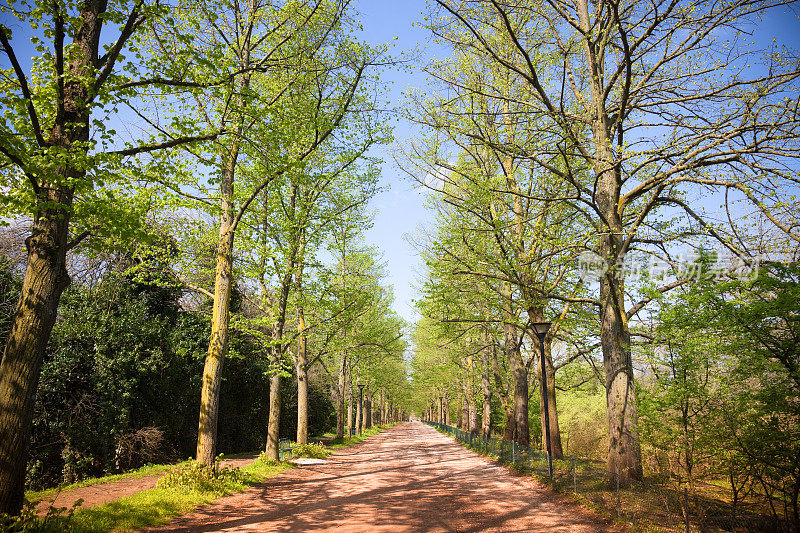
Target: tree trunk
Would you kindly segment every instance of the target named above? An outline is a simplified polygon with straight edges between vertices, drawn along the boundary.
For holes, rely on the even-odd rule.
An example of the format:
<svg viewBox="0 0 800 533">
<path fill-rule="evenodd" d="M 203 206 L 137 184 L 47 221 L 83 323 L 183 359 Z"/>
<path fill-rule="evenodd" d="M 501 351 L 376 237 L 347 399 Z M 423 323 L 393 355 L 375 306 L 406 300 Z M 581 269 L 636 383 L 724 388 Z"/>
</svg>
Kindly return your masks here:
<svg viewBox="0 0 800 533">
<path fill-rule="evenodd" d="M 345 378 L 346 360 L 345 354 L 342 354 L 342 358 L 338 374 L 337 401 L 337 417 L 336 438 L 341 440 L 344 436 L 345 430 L 345 406 L 346 384 Z"/>
<path fill-rule="evenodd" d="M 269 407 L 269 416 L 267 432 L 267 440 L 265 452 L 268 459 L 279 460 L 280 421 L 281 413 L 281 377 L 280 373 L 274 373 L 270 378 Z"/>
<path fill-rule="evenodd" d="M 504 282 L 502 289 L 504 321 L 503 325 L 504 341 L 504 354 L 509 364 L 514 386 L 513 408 L 514 418 L 514 439 L 519 445 L 528 446 L 530 441 L 528 417 L 528 374 L 527 369 L 522 360 L 517 335 L 517 329 L 512 322 L 515 318 L 512 308 L 512 297 L 510 285 Z"/>
<path fill-rule="evenodd" d="M 0 367 L 0 512 L 16 515 L 22 510 L 28 450 L 36 393 L 46 348 L 56 317 L 60 297 L 70 281 L 65 264 L 69 215 L 60 209 L 52 209 L 37 217 L 26 245 L 28 249 L 26 270 L 18 303 L 12 319 L 12 324 Z M 71 200 L 71 192 L 64 200 Z"/>
<path fill-rule="evenodd" d="M 223 362 L 228 346 L 229 307 L 232 284 L 232 260 L 233 238 L 232 224 L 233 218 L 232 208 L 228 197 L 223 199 L 223 213 L 220 223 L 215 276 L 215 293 L 213 305 L 211 335 L 203 373 L 199 422 L 196 455 L 196 460 L 202 464 L 211 465 L 216 454 L 217 430 L 219 399 Z M 229 173 L 228 185 L 232 194 L 232 173 Z"/>
<path fill-rule="evenodd" d="M 359 391 L 359 395 L 356 400 L 357 404 L 356 407 L 355 420 L 355 424 L 354 429 L 359 435 L 362 431 L 363 413 L 363 393 Z"/>
<path fill-rule="evenodd" d="M 308 440 L 308 386 L 307 335 L 305 331 L 306 326 L 304 314 L 304 308 L 301 295 L 297 305 L 297 325 L 299 336 L 298 335 L 296 370 L 297 378 L 297 391 L 298 396 L 297 405 L 297 429 L 296 442 L 299 444 L 307 444 Z M 296 287 L 299 293 L 302 288 L 304 261 L 302 260 L 304 248 L 303 243 L 301 243 L 301 250 L 299 254 L 300 260 L 298 261 L 296 281 Z"/>
<path fill-rule="evenodd" d="M 547 374 L 547 392 L 548 408 L 550 427 L 550 444 L 552 457 L 559 459 L 563 457 L 563 450 L 560 435 L 560 429 L 557 410 L 555 387 L 555 369 L 552 361 L 551 348 L 551 341 L 546 338 L 545 345 L 545 367 Z M 541 418 L 542 438 L 542 450 L 546 452 L 545 431 L 545 418 L 542 414 Z M 540 356 L 539 355 L 536 367 L 537 371 L 536 373 L 540 386 L 540 393 L 542 380 Z M 540 413 L 544 413 L 544 399 L 542 394 L 539 393 Z M 539 344 L 538 338 L 535 343 Z M 540 350 L 541 349 L 537 349 L 537 354 Z"/>
<path fill-rule="evenodd" d="M 469 432 L 474 435 L 478 435 L 478 419 L 477 404 L 475 400 L 474 395 L 470 394 L 468 398 L 469 428 Z"/>
<path fill-rule="evenodd" d="M 628 324 L 625 309 L 625 294 L 622 280 L 618 278 L 617 269 L 610 268 L 600 279 L 600 302 L 601 340 L 606 378 L 607 410 L 609 429 L 609 448 L 607 471 L 611 477 L 618 476 L 622 485 L 642 478 L 641 456 L 637 432 L 637 414 Z M 602 223 L 599 253 L 611 268 L 624 256 L 622 213 L 620 206 L 622 181 L 621 167 L 617 164 L 612 146 L 612 133 L 609 129 L 611 115 L 605 107 L 603 59 L 598 55 L 594 45 L 588 37 L 583 39 L 583 50 L 590 73 L 592 117 L 592 140 L 594 152 L 590 162 L 593 166 L 596 185 L 595 200 Z M 587 0 L 577 0 L 576 5 L 580 30 L 588 36 L 592 26 Z"/>
<path fill-rule="evenodd" d="M 352 432 L 354 427 L 353 420 L 353 408 L 354 400 L 353 389 L 351 381 L 351 375 L 348 367 L 347 372 L 346 384 L 347 396 L 347 431 L 349 436 Z"/>
<path fill-rule="evenodd" d="M 221 210 L 216 261 L 215 288 L 212 315 L 212 329 L 203 374 L 196 454 L 196 460 L 207 465 L 211 464 L 216 454 L 219 395 L 223 362 L 228 348 L 229 309 L 233 275 L 232 271 L 234 234 L 235 235 L 234 182 L 241 140 L 240 135 L 233 135 L 225 155 L 221 171 L 220 188 L 220 206 Z M 240 78 L 239 89 L 249 88 L 251 76 L 247 71 Z M 239 114 L 236 130 L 241 134 L 244 127 L 244 118 Z M 249 66 L 249 48 L 241 56 L 242 64 Z M 240 110 L 245 105 L 241 90 L 236 98 Z"/>
<path fill-rule="evenodd" d="M 372 392 L 365 399 L 365 411 L 364 426 L 366 430 L 372 427 Z"/>
<path fill-rule="evenodd" d="M 623 485 L 642 478 L 641 454 L 637 434 L 637 412 L 635 395 L 633 369 L 630 351 L 630 337 L 625 316 L 620 311 L 620 306 L 612 302 L 620 302 L 624 296 L 618 281 L 607 274 L 601 281 L 601 298 L 603 302 L 601 313 L 601 339 L 605 368 L 608 421 L 609 427 L 609 451 L 607 465 L 607 470 L 610 476 L 618 476 Z"/>
<path fill-rule="evenodd" d="M 307 338 L 305 334 L 302 334 L 298 340 L 298 358 L 296 367 L 297 377 L 298 396 L 297 415 L 297 435 L 296 440 L 298 444 L 307 444 L 308 440 L 308 382 L 307 361 Z M 303 326 L 305 328 L 304 321 L 302 322 Z M 299 316 L 298 320 L 302 320 Z"/>
<path fill-rule="evenodd" d="M 481 383 L 483 402 L 481 425 L 481 435 L 486 438 L 491 437 L 491 427 L 492 423 L 491 416 L 491 398 L 492 394 L 490 382 L 490 348 L 487 344 L 482 351 L 482 360 L 483 370 L 481 376 Z"/>
</svg>

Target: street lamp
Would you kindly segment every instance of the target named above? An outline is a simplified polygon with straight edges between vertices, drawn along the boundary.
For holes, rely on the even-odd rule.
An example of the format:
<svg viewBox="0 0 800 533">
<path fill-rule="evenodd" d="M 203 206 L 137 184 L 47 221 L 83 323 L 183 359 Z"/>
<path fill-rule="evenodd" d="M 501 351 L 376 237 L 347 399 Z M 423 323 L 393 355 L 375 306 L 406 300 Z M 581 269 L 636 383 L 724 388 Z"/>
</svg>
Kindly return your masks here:
<svg viewBox="0 0 800 533">
<path fill-rule="evenodd" d="M 362 434 L 363 420 L 364 415 L 363 408 L 363 394 L 364 384 L 358 383 L 359 391 L 359 418 L 358 422 L 359 436 Z"/>
<path fill-rule="evenodd" d="M 544 415 L 545 435 L 549 477 L 552 481 L 553 475 L 551 445 L 550 437 L 549 414 L 547 388 L 547 377 L 545 365 L 545 355 L 544 340 L 551 326 L 550 322 L 532 323 L 535 333 L 540 342 L 541 376 L 542 374 L 542 391 Z"/>
</svg>

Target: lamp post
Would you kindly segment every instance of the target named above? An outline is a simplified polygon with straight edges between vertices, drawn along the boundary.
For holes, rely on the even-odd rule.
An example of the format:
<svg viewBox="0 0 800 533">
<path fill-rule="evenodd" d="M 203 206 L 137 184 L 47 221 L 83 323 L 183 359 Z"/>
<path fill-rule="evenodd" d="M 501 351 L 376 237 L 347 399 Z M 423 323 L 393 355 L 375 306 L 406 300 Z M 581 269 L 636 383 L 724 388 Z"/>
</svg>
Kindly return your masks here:
<svg viewBox="0 0 800 533">
<path fill-rule="evenodd" d="M 541 376 L 542 374 L 542 395 L 543 401 L 545 433 L 544 437 L 546 441 L 546 449 L 548 465 L 548 472 L 550 480 L 552 481 L 553 475 L 551 445 L 550 436 L 549 413 L 547 390 L 547 377 L 545 365 L 545 353 L 544 340 L 551 326 L 550 322 L 532 323 L 535 333 L 540 342 Z"/>
<path fill-rule="evenodd" d="M 359 393 L 359 418 L 358 422 L 359 436 L 362 434 L 363 420 L 363 394 L 364 384 L 358 383 Z"/>
</svg>

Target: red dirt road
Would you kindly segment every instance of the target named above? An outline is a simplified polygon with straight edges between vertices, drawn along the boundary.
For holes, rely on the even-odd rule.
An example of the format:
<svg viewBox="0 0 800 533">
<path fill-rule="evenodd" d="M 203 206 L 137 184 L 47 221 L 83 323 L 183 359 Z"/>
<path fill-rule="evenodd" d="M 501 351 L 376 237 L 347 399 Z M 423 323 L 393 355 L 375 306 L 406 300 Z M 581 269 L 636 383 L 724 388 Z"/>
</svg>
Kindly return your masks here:
<svg viewBox="0 0 800 533">
<path fill-rule="evenodd" d="M 419 422 L 411 422 L 398 425 L 332 456 L 323 464 L 300 466 L 247 491 L 224 498 L 191 514 L 175 519 L 165 527 L 151 531 L 364 531 L 451 531 L 472 532 L 497 531 L 598 532 L 619 530 L 605 525 L 599 518 L 566 498 L 553 493 L 531 478 L 516 475 L 467 450 L 450 438 Z"/>
</svg>

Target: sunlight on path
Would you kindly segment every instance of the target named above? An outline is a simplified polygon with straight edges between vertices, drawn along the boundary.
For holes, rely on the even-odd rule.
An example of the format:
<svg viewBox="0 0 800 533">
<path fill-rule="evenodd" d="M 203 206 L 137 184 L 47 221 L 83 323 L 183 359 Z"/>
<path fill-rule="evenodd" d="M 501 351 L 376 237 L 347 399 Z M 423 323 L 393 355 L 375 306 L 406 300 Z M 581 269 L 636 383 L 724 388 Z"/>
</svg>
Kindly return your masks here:
<svg viewBox="0 0 800 533">
<path fill-rule="evenodd" d="M 614 531 L 594 515 L 563 497 L 554 494 L 532 479 L 515 475 L 464 448 L 420 422 L 409 422 L 394 427 L 334 455 L 323 464 L 300 466 L 253 489 L 223 499 L 190 515 L 178 518 L 160 531 L 427 531 L 510 531 L 587 532 Z"/>
</svg>

